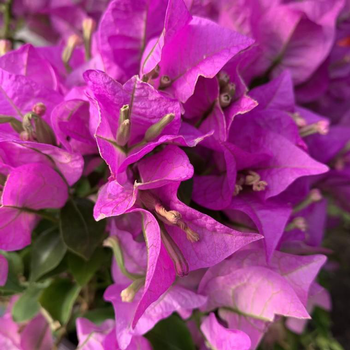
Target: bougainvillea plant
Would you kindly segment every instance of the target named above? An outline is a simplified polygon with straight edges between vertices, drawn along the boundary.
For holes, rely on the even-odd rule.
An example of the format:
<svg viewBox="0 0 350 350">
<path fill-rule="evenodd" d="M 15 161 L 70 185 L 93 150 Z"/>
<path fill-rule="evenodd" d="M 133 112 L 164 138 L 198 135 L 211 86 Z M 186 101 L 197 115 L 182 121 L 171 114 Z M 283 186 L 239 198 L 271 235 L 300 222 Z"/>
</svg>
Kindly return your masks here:
<svg viewBox="0 0 350 350">
<path fill-rule="evenodd" d="M 326 230 L 341 223 L 341 216 L 350 212 L 350 1 L 341 0 L 96 0 L 8 0 L 1 3 L 0 80 L 0 291 L 3 308 L 0 320 L 0 349 L 44 350 L 59 349 L 63 344 L 83 350 L 181 349 L 252 350 L 274 343 L 287 350 L 286 334 L 303 332 L 316 307 L 331 309 L 330 296 L 317 279 L 321 269 L 327 269 L 327 259 L 331 252 L 322 245 Z M 327 221 L 330 206 L 340 214 Z"/>
</svg>

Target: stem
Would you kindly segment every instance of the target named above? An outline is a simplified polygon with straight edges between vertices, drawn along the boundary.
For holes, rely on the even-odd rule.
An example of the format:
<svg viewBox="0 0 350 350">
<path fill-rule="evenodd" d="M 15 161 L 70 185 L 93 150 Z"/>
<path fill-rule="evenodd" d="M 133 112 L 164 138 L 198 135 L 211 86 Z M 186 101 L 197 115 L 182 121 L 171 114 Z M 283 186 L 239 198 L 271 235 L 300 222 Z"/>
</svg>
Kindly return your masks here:
<svg viewBox="0 0 350 350">
<path fill-rule="evenodd" d="M 53 346 L 53 350 L 58 350 L 59 346 L 59 345 L 61 342 L 63 338 L 67 332 L 67 330 L 65 326 L 61 328 L 60 328 L 57 333 L 57 337 Z"/>
</svg>

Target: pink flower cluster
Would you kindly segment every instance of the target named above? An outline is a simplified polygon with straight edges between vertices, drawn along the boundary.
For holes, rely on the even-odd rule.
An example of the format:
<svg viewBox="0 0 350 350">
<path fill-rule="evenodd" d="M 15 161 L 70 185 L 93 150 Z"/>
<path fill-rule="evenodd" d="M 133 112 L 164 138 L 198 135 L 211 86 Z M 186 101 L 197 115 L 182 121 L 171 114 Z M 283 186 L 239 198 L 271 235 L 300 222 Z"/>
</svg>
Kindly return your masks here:
<svg viewBox="0 0 350 350">
<path fill-rule="evenodd" d="M 81 316 L 76 323 L 80 349 L 152 349 L 151 343 L 143 336 L 159 322 L 175 312 L 186 322 L 197 349 L 240 350 L 256 349 L 267 332 L 282 323 L 293 332 L 301 333 L 315 306 L 331 309 L 329 294 L 315 281 L 329 251 L 321 245 L 328 226 L 327 207 L 331 205 L 350 213 L 350 2 L 343 0 L 130 0 L 94 1 L 18 0 L 13 3 L 12 15 L 24 18 L 28 31 L 45 38 L 47 45 L 40 47 L 24 44 L 13 50 L 9 40 L 0 42 L 0 249 L 6 253 L 29 248 L 38 237 L 32 233 L 44 219 L 55 225 L 79 195 L 80 184 L 88 182 L 92 190 L 85 196 L 94 203 L 93 218 L 106 222 L 106 235 L 92 248 L 93 241 L 74 240 L 75 230 L 62 242 L 70 252 L 105 246 L 113 250 L 112 283 L 105 291 L 104 300 L 114 306 L 115 318 L 98 325 Z M 17 323 L 10 317 L 13 302 L 0 321 L 0 349 L 52 349 L 55 315 L 43 310 L 24 323 Z M 8 262 L 4 253 L 0 257 L 0 283 L 7 284 Z M 59 223 L 63 232 L 67 225 Z"/>
</svg>

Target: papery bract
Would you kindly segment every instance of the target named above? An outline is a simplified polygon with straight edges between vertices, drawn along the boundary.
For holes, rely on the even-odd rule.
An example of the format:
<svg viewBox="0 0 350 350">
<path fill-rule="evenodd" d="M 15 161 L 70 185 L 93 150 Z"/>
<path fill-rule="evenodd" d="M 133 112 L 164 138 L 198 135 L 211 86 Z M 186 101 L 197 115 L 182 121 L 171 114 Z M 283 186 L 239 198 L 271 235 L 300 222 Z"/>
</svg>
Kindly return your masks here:
<svg viewBox="0 0 350 350">
<path fill-rule="evenodd" d="M 30 243 L 31 232 L 40 218 L 34 212 L 46 208 L 59 208 L 63 207 L 68 197 L 68 189 L 66 184 L 58 173 L 48 166 L 43 164 L 35 163 L 31 164 L 23 165 L 13 169 L 8 176 L 7 180 L 2 193 L 0 212 L 2 225 L 0 229 L 1 241 L 0 245 L 1 249 L 10 251 L 21 249 Z M 46 195 L 50 192 L 50 196 Z"/>
<path fill-rule="evenodd" d="M 226 328 L 219 323 L 213 313 L 210 313 L 208 317 L 205 318 L 201 325 L 201 329 L 204 334 L 210 345 L 216 349 L 221 350 L 249 350 L 250 348 L 251 342 L 248 335 L 241 331 Z"/>
</svg>

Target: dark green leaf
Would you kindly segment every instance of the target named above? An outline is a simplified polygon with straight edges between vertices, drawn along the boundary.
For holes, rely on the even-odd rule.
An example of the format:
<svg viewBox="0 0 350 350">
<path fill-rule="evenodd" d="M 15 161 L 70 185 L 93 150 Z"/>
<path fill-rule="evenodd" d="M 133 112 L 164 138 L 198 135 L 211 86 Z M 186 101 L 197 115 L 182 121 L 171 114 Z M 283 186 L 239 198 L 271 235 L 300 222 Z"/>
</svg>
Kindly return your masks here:
<svg viewBox="0 0 350 350">
<path fill-rule="evenodd" d="M 28 320 L 34 317 L 38 313 L 40 309 L 40 305 L 38 299 L 42 291 L 42 287 L 34 284 L 28 287 L 28 288 L 21 296 L 14 305 L 12 311 L 12 315 L 15 322 L 23 322 Z"/>
<path fill-rule="evenodd" d="M 178 197 L 181 201 L 187 205 L 189 205 L 191 201 L 192 194 L 193 188 L 193 178 L 189 179 L 189 180 L 181 182 L 178 192 Z"/>
<path fill-rule="evenodd" d="M 112 305 L 108 305 L 100 308 L 95 308 L 86 312 L 82 312 L 81 310 L 75 310 L 69 321 L 67 328 L 69 332 L 75 332 L 76 328 L 76 322 L 77 318 L 82 317 L 83 317 L 98 325 L 102 324 L 105 320 L 110 319 L 115 319 L 114 309 L 113 309 Z"/>
<path fill-rule="evenodd" d="M 11 295 L 21 293 L 24 289 L 19 282 L 19 278 L 23 273 L 23 263 L 21 258 L 18 253 L 10 252 L 12 253 L 0 251 L 0 253 L 5 256 L 8 262 L 9 267 L 7 280 L 5 286 L 0 287 L 0 291 L 1 295 Z"/>
<path fill-rule="evenodd" d="M 95 250 L 101 243 L 105 236 L 105 231 L 106 221 L 102 221 L 96 222 L 93 217 L 93 210 L 94 204 L 89 200 L 80 198 L 75 200 L 69 200 L 66 205 L 61 211 L 60 224 L 61 235 L 68 249 L 87 260 L 89 260 Z"/>
<path fill-rule="evenodd" d="M 68 263 L 69 269 L 72 274 L 79 285 L 83 286 L 88 283 L 95 273 L 101 266 L 105 259 L 105 253 L 103 248 L 98 248 L 94 253 L 91 258 L 87 261 L 74 254 L 70 254 L 68 257 Z"/>
<path fill-rule="evenodd" d="M 87 311 L 84 315 L 83 317 L 88 319 L 92 322 L 98 325 L 102 323 L 107 319 L 114 319 L 115 317 L 114 310 L 112 306 L 108 306 L 106 307 L 100 308 L 92 310 Z"/>
<path fill-rule="evenodd" d="M 51 315 L 54 319 L 65 325 L 68 321 L 70 317 L 72 310 L 74 304 L 79 294 L 81 288 L 76 284 L 72 283 L 69 279 L 56 279 L 51 283 L 49 287 L 44 290 L 39 300 L 41 304 Z"/>
<path fill-rule="evenodd" d="M 78 197 L 84 197 L 91 192 L 91 187 L 88 179 L 86 178 L 81 178 L 77 184 L 76 185 L 76 193 Z"/>
<path fill-rule="evenodd" d="M 159 322 L 152 330 L 144 336 L 150 341 L 152 345 L 154 350 L 196 350 L 190 333 L 185 323 L 178 316 L 174 314 L 168 318 Z"/>
<path fill-rule="evenodd" d="M 34 243 L 32 248 L 31 259 L 31 271 L 30 280 L 35 281 L 41 277 L 48 272 L 52 270 L 57 267 L 63 258 L 65 254 L 67 249 L 61 238 L 60 233 L 56 230 L 51 230 L 43 233 Z"/>
<path fill-rule="evenodd" d="M 66 254 L 57 267 L 56 267 L 44 275 L 39 279 L 43 280 L 48 279 L 52 277 L 63 273 L 68 271 L 68 259 L 67 254 Z"/>
</svg>

